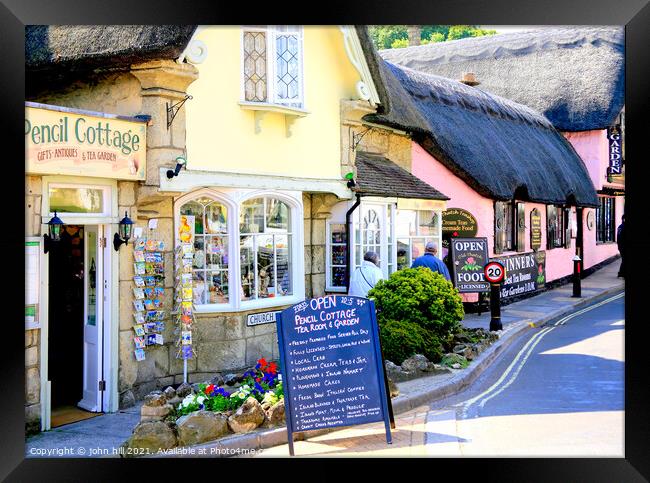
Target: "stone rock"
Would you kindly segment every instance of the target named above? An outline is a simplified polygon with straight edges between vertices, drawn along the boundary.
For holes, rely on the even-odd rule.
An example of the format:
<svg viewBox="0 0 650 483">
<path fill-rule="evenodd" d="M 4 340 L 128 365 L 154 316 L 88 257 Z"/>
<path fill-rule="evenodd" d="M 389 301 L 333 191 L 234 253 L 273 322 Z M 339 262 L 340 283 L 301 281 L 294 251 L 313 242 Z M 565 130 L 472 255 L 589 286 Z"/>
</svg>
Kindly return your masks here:
<svg viewBox="0 0 650 483">
<path fill-rule="evenodd" d="M 445 366 L 431 362 L 430 361 L 425 372 L 432 375 L 449 373 L 451 372 L 449 368 Z"/>
<path fill-rule="evenodd" d="M 474 360 L 477 354 L 472 348 L 472 347 L 465 344 L 459 344 L 454 347 L 453 352 L 456 354 L 462 355 L 464 357 L 468 360 Z"/>
<path fill-rule="evenodd" d="M 453 351 L 454 353 L 458 353 L 462 354 L 466 348 L 467 347 L 466 344 L 458 344 L 454 346 Z"/>
<path fill-rule="evenodd" d="M 163 392 L 163 394 L 167 400 L 168 401 L 169 401 L 177 397 L 176 394 L 176 392 L 174 388 L 170 386 L 168 386 Z"/>
<path fill-rule="evenodd" d="M 176 421 L 179 445 L 189 445 L 207 442 L 217 439 L 229 433 L 228 422 L 227 417 L 223 414 L 210 411 L 200 410 L 187 415 L 183 416 Z"/>
<path fill-rule="evenodd" d="M 161 406 L 151 406 L 143 405 L 141 408 L 141 421 L 158 421 L 162 420 L 170 414 L 173 410 L 173 406 L 170 404 L 165 404 Z"/>
<path fill-rule="evenodd" d="M 228 424 L 231 430 L 236 433 L 243 433 L 251 431 L 255 429 L 263 423 L 265 419 L 265 414 L 259 402 L 254 397 L 248 397 L 242 406 L 232 415 L 228 419 Z"/>
<path fill-rule="evenodd" d="M 224 375 L 224 383 L 229 386 L 233 386 L 238 383 L 241 382 L 241 378 L 236 374 L 231 373 Z"/>
<path fill-rule="evenodd" d="M 151 452 L 156 452 L 162 449 L 170 449 L 177 445 L 177 438 L 175 433 L 170 424 L 160 421 L 148 421 L 140 423 L 135 427 L 131 436 L 124 445 L 128 448 L 137 448 L 147 450 Z"/>
<path fill-rule="evenodd" d="M 132 391 L 128 390 L 120 394 L 119 401 L 119 407 L 120 409 L 124 409 L 132 407 L 135 405 L 135 397 Z"/>
<path fill-rule="evenodd" d="M 190 394 L 192 391 L 192 387 L 187 383 L 183 382 L 176 390 L 176 393 L 178 397 L 183 398 Z"/>
<path fill-rule="evenodd" d="M 399 389 L 395 383 L 389 377 L 388 381 L 388 385 L 390 394 L 390 398 L 393 398 L 399 396 Z"/>
<path fill-rule="evenodd" d="M 282 399 L 274 405 L 270 407 L 266 413 L 267 420 L 269 426 L 278 426 L 282 425 L 285 421 L 285 410 L 284 399 Z"/>
<path fill-rule="evenodd" d="M 218 373 L 210 380 L 210 384 L 212 384 L 216 386 L 222 386 L 224 383 L 224 379 L 222 375 Z"/>
<path fill-rule="evenodd" d="M 402 370 L 409 372 L 426 371 L 429 360 L 425 356 L 420 354 L 417 354 L 403 361 L 401 365 Z"/>
<path fill-rule="evenodd" d="M 144 406 L 157 407 L 165 405 L 167 401 L 166 397 L 161 393 L 163 392 L 156 390 L 158 391 L 153 391 L 148 394 L 144 397 Z"/>
<path fill-rule="evenodd" d="M 410 372 L 402 370 L 404 369 L 397 365 L 392 362 L 387 360 L 385 363 L 386 373 L 389 379 L 398 382 L 406 381 L 412 379 L 417 376 L 417 373 Z"/>
</svg>

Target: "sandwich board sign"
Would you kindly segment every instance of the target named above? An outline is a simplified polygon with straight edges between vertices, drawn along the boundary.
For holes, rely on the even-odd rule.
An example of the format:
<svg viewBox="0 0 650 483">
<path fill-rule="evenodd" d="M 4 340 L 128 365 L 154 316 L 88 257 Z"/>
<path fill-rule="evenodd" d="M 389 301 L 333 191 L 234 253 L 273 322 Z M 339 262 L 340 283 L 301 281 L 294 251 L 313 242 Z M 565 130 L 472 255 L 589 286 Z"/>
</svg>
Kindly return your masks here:
<svg viewBox="0 0 650 483">
<path fill-rule="evenodd" d="M 282 311 L 277 318 L 277 328 L 285 398 L 286 417 L 290 455 L 294 456 L 293 433 L 318 429 L 340 427 L 384 421 L 386 430 L 386 440 L 389 445 L 392 441 L 390 430 L 392 417 L 379 339 L 374 303 L 369 299 L 353 296 L 328 295 L 299 303 Z"/>
</svg>

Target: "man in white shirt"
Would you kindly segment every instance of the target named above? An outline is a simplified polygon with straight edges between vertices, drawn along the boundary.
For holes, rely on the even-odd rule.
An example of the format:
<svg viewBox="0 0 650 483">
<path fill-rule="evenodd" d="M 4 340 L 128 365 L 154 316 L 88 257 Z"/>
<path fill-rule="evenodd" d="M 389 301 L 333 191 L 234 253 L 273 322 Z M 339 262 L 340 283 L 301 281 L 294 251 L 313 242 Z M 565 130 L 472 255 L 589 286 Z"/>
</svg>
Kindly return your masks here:
<svg viewBox="0 0 650 483">
<path fill-rule="evenodd" d="M 365 253 L 361 266 L 356 268 L 353 272 L 350 278 L 350 285 L 348 294 L 353 296 L 366 297 L 370 289 L 374 287 L 379 280 L 383 279 L 383 274 L 379 266 L 379 257 L 375 252 L 369 251 Z"/>
</svg>

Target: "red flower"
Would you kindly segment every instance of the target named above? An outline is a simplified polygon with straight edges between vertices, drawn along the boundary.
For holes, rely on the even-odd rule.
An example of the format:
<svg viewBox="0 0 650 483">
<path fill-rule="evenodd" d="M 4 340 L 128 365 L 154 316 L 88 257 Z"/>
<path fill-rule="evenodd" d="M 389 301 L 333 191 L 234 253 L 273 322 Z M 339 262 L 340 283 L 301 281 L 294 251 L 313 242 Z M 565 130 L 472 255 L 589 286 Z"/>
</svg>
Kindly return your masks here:
<svg viewBox="0 0 650 483">
<path fill-rule="evenodd" d="M 206 394 L 210 394 L 212 393 L 214 389 L 214 385 L 212 383 L 205 388 L 205 392 Z"/>
<path fill-rule="evenodd" d="M 262 379 L 258 377 L 256 378 L 255 379 L 256 382 L 260 382 L 261 380 Z"/>
<path fill-rule="evenodd" d="M 266 358 L 262 358 L 258 360 L 258 364 L 260 364 L 260 367 L 263 371 L 266 366 L 267 368 L 268 362 L 264 359 Z"/>
<path fill-rule="evenodd" d="M 277 371 L 277 365 L 275 362 L 271 362 L 265 371 L 266 372 L 271 374 L 275 374 Z"/>
</svg>

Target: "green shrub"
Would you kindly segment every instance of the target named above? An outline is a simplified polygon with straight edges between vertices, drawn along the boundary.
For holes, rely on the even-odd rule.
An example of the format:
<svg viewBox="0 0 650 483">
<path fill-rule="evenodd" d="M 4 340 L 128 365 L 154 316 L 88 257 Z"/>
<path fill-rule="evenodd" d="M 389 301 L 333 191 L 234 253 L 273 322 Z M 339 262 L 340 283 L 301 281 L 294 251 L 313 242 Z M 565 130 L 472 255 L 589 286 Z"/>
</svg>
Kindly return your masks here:
<svg viewBox="0 0 650 483">
<path fill-rule="evenodd" d="M 380 336 L 384 358 L 393 362 L 399 365 L 406 359 L 415 354 L 423 354 L 430 360 L 436 362 L 440 360 L 443 354 L 441 341 L 430 331 L 425 329 L 413 322 L 400 320 L 384 320 L 380 326 Z"/>
<path fill-rule="evenodd" d="M 424 267 L 403 269 L 393 273 L 388 279 L 379 281 L 375 287 L 369 291 L 368 298 L 374 298 L 378 314 L 378 320 L 380 327 L 388 320 L 410 322 L 428 330 L 440 340 L 446 340 L 449 336 L 461 328 L 459 323 L 464 317 L 462 300 L 456 288 L 440 274 Z"/>
</svg>

